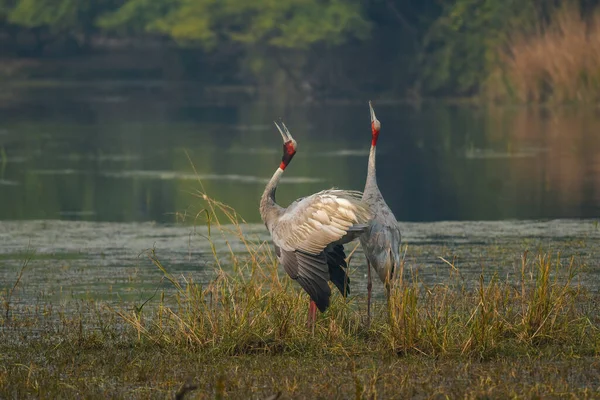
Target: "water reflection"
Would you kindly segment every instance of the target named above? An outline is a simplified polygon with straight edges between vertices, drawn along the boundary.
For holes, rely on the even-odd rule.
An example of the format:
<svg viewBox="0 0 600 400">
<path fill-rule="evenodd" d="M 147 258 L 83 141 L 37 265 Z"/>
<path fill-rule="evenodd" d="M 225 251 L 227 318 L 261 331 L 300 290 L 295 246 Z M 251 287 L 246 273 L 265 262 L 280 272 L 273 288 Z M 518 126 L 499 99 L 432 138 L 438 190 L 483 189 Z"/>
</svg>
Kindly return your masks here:
<svg viewBox="0 0 600 400">
<path fill-rule="evenodd" d="M 310 193 L 333 186 L 359 190 L 363 188 L 370 136 L 367 99 L 358 104 L 287 107 L 284 103 L 270 105 L 263 102 L 240 101 L 230 106 L 207 105 L 206 99 L 186 95 L 177 97 L 166 88 L 156 88 L 144 93 L 125 93 L 116 88 L 105 89 L 45 88 L 41 90 L 15 90 L 0 105 L 0 219 L 70 219 L 108 221 L 175 221 L 175 212 L 196 211 L 194 194 L 199 188 L 191 161 L 209 194 L 235 207 L 248 221 L 259 222 L 257 206 L 263 186 L 278 165 L 281 142 L 270 121 L 282 116 L 299 143 L 299 150 L 277 195 L 282 204 Z M 571 108 L 478 108 L 432 104 L 417 107 L 374 103 L 382 125 L 378 155 L 378 181 L 384 195 L 400 221 L 526 219 L 596 217 L 600 214 L 600 116 L 597 109 Z M 117 96 L 119 101 L 97 101 Z"/>
</svg>

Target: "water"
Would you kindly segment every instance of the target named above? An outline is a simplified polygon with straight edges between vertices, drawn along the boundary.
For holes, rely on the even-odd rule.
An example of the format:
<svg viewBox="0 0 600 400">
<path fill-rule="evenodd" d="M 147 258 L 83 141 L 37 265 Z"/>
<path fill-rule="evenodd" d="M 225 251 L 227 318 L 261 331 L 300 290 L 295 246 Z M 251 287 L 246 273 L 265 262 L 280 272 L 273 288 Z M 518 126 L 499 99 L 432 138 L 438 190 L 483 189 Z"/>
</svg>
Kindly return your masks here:
<svg viewBox="0 0 600 400">
<path fill-rule="evenodd" d="M 198 281 L 210 278 L 210 255 L 207 244 L 192 233 L 194 217 L 201 209 L 199 177 L 210 195 L 236 208 L 260 237 L 268 239 L 258 213 L 258 200 L 265 184 L 281 160 L 281 139 L 271 121 L 282 116 L 299 144 L 298 152 L 285 174 L 277 197 L 281 204 L 328 187 L 363 189 L 370 139 L 368 100 L 295 106 L 247 100 L 230 92 L 203 94 L 200 89 L 163 86 L 89 85 L 51 86 L 7 86 L 0 97 L 0 289 L 9 287 L 29 250 L 37 251 L 22 282 L 29 299 L 39 296 L 55 299 L 90 296 L 115 300 L 142 298 L 160 283 L 160 272 L 150 264 L 143 251 L 153 247 L 164 262 L 177 273 L 192 273 Z M 396 103 L 374 102 L 382 127 L 378 149 L 378 183 L 401 225 L 409 259 L 430 282 L 444 281 L 448 269 L 440 258 L 459 255 L 464 271 L 477 275 L 484 263 L 504 274 L 514 268 L 523 249 L 561 249 L 595 268 L 599 259 L 594 248 L 600 240 L 596 218 L 600 215 L 600 110 L 575 107 L 552 109 L 515 107 L 483 109 L 455 105 L 425 104 L 418 107 Z M 364 276 L 359 259 L 355 278 L 360 293 Z"/>
<path fill-rule="evenodd" d="M 334 104 L 303 106 L 288 106 L 255 102 L 239 102 L 233 105 L 208 105 L 203 95 L 180 99 L 166 89 L 148 89 L 146 94 L 124 88 L 78 86 L 51 88 L 13 88 L 0 103 L 0 220 L 58 219 L 121 222 L 177 222 L 176 214 L 195 209 L 192 193 L 199 188 L 192 164 L 211 195 L 235 207 L 250 222 L 260 222 L 256 204 L 268 179 L 278 165 L 281 155 L 281 139 L 271 121 L 282 116 L 300 146 L 278 193 L 281 203 L 333 186 L 350 189 L 363 189 L 370 141 L 369 112 L 365 99 L 357 99 L 356 104 Z M 399 221 L 485 220 L 560 218 L 594 218 L 600 214 L 600 110 L 575 108 L 547 109 L 506 108 L 487 109 L 442 105 L 411 106 L 374 103 L 382 126 L 378 156 L 378 183 Z"/>
</svg>

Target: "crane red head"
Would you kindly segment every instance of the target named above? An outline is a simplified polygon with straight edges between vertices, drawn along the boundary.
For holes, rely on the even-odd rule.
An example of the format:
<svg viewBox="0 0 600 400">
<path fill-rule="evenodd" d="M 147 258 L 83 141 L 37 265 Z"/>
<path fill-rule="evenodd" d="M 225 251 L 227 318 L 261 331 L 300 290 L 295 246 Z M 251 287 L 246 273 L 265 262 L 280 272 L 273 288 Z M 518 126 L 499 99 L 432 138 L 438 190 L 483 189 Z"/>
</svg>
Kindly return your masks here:
<svg viewBox="0 0 600 400">
<path fill-rule="evenodd" d="M 374 110 L 372 106 L 371 101 L 369 101 L 369 105 L 371 118 L 372 140 L 372 146 L 376 146 L 381 126 L 380 122 L 376 117 Z"/>
<path fill-rule="evenodd" d="M 282 160 L 280 166 L 281 169 L 284 170 L 290 162 L 295 154 L 296 153 L 297 145 L 296 141 L 294 140 L 285 124 L 281 122 L 283 129 L 275 121 L 274 123 L 282 136 L 284 144 L 283 145 L 283 153 Z"/>
</svg>

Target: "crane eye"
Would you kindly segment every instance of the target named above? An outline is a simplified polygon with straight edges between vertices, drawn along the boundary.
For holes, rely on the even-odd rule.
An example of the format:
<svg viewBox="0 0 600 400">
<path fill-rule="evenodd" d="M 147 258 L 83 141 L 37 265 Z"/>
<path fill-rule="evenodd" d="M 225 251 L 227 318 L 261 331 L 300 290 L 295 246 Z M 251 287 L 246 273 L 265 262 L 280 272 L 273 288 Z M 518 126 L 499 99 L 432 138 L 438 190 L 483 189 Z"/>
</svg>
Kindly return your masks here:
<svg viewBox="0 0 600 400">
<path fill-rule="evenodd" d="M 284 143 L 283 147 L 284 153 L 288 154 L 292 154 L 296 152 L 296 145 L 295 141 L 292 140 L 285 143 Z"/>
</svg>

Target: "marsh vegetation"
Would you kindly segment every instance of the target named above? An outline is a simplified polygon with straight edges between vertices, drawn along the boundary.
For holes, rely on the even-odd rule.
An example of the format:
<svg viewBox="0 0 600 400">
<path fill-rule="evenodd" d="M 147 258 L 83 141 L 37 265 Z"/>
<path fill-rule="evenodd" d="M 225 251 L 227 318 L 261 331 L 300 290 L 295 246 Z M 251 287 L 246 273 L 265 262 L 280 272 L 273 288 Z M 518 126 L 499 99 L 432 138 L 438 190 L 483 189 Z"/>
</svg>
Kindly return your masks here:
<svg viewBox="0 0 600 400">
<path fill-rule="evenodd" d="M 91 299 L 70 299 L 69 306 L 14 301 L 19 295 L 19 282 L 1 294 L 5 306 L 0 329 L 2 364 L 0 368 L 1 397 L 73 398 L 84 395 L 88 397 L 166 398 L 173 395 L 185 381 L 198 386 L 189 398 L 266 398 L 281 393 L 282 398 L 331 397 L 357 398 L 418 397 L 538 397 L 572 395 L 591 398 L 599 395 L 596 379 L 599 367 L 600 329 L 598 294 L 583 278 L 590 271 L 585 254 L 565 256 L 556 248 L 525 250 L 517 256 L 511 272 L 502 276 L 483 263 L 479 274 L 464 274 L 459 260 L 440 256 L 445 276 L 440 284 L 420 277 L 421 268 L 408 255 L 388 303 L 380 296 L 372 325 L 366 327 L 364 294 L 355 294 L 346 299 L 336 295 L 329 311 L 319 315 L 314 333 L 306 328 L 307 296 L 279 270 L 269 243 L 245 229 L 246 225 L 233 209 L 200 193 L 198 199 L 206 205 L 195 221 L 207 225 L 202 235 L 212 256 L 212 278 L 203 282 L 194 281 L 192 274 L 173 274 L 152 249 L 146 255 L 167 284 L 139 302 L 109 302 Z M 597 234 L 593 231 L 582 243 L 598 244 Z M 28 274 L 26 262 L 19 271 Z"/>
</svg>

